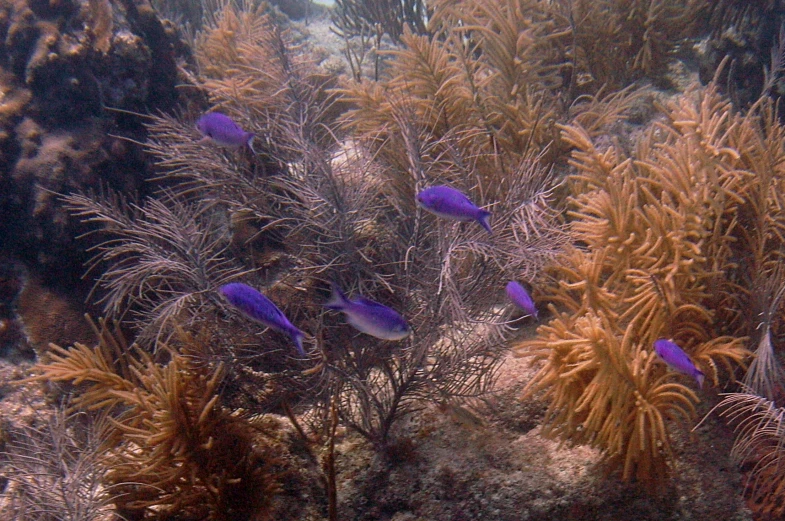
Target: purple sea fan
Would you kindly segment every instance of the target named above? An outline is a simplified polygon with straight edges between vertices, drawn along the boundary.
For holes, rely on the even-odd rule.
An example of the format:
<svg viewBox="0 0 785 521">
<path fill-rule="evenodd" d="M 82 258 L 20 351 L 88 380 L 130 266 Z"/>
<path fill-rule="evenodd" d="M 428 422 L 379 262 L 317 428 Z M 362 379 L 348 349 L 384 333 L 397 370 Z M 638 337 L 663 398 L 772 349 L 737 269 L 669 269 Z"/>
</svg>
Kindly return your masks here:
<svg viewBox="0 0 785 521">
<path fill-rule="evenodd" d="M 243 130 L 238 124 L 229 117 L 219 112 L 211 112 L 202 115 L 196 123 L 196 127 L 204 137 L 220 145 L 230 147 L 239 147 L 247 144 L 252 151 L 254 151 L 252 143 L 255 136 L 254 133 Z"/>
<path fill-rule="evenodd" d="M 249 318 L 282 333 L 289 335 L 296 347 L 299 354 L 305 357 L 305 352 L 302 345 L 302 340 L 304 333 L 291 324 L 287 318 L 273 302 L 257 290 L 243 283 L 230 283 L 220 287 L 220 292 L 232 305 Z"/>
<path fill-rule="evenodd" d="M 690 376 L 696 379 L 698 385 L 702 388 L 704 380 L 704 373 L 698 369 L 687 354 L 675 343 L 669 340 L 661 338 L 654 342 L 654 348 L 656 352 L 668 366 L 676 371 Z"/>
<path fill-rule="evenodd" d="M 403 317 L 394 310 L 379 303 L 363 297 L 358 297 L 350 301 L 337 285 L 332 284 L 332 295 L 325 307 L 343 312 L 346 317 L 348 323 L 360 331 L 380 339 L 389 340 L 400 340 L 411 334 L 411 329 Z"/>
<path fill-rule="evenodd" d="M 478 207 L 468 199 L 468 197 L 458 190 L 448 186 L 441 185 L 428 188 L 418 193 L 416 197 L 417 204 L 427 211 L 443 218 L 461 221 L 476 221 L 484 227 L 488 232 L 492 233 L 489 220 L 491 213 Z"/>
</svg>

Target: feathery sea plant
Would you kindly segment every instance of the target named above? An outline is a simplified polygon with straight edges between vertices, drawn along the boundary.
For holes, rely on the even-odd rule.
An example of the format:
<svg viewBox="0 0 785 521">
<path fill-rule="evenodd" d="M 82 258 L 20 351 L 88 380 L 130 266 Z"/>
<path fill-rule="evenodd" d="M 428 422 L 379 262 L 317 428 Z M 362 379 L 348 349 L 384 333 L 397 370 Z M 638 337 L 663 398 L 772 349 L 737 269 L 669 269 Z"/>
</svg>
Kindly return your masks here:
<svg viewBox="0 0 785 521">
<path fill-rule="evenodd" d="M 676 381 L 653 351 L 653 341 L 664 336 L 682 345 L 714 386 L 735 375 L 734 369 L 747 357 L 747 328 L 732 329 L 717 316 L 732 317 L 743 308 L 717 309 L 716 302 L 730 303 L 725 294 L 736 291 L 739 281 L 727 278 L 740 231 L 737 224 L 753 174 L 743 168 L 741 150 L 735 141 L 748 130 L 712 86 L 686 94 L 667 108 L 669 121 L 641 138 L 631 157 L 612 144 L 600 150 L 578 124 L 563 126 L 563 139 L 575 148 L 570 163 L 577 171 L 567 180 L 573 191 L 570 210 L 572 239 L 586 246 L 569 249 L 550 270 L 554 282 L 548 290 L 556 315 L 550 322 L 539 327 L 536 339 L 523 341 L 515 347 L 517 354 L 545 362 L 529 386 L 529 391 L 544 390 L 551 404 L 546 417 L 546 431 L 568 440 L 589 443 L 600 449 L 612 468 L 620 468 L 624 479 L 636 478 L 654 489 L 664 484 L 671 456 L 669 418 L 687 422 L 694 418 L 697 395 L 681 381 Z"/>
<path fill-rule="evenodd" d="M 434 12 L 430 23 L 438 27 L 441 22 L 458 30 L 465 26 L 469 39 L 476 39 L 478 29 L 495 27 L 500 41 L 506 37 L 510 42 L 502 48 L 517 49 L 524 71 L 532 62 L 524 54 L 534 50 L 534 58 L 543 62 L 561 78 L 560 96 L 566 96 L 567 105 L 578 96 L 586 94 L 594 95 L 602 89 L 619 90 L 644 77 L 655 82 L 664 82 L 666 70 L 676 51 L 697 33 L 693 20 L 706 8 L 701 0 L 593 0 L 562 0 L 551 2 L 540 2 L 533 0 L 484 0 L 479 2 L 443 0 L 433 2 Z M 495 54 L 499 51 L 480 43 L 477 48 Z M 517 25 L 517 31 L 508 31 L 512 24 Z M 501 76 L 512 77 L 507 69 Z"/>
<path fill-rule="evenodd" d="M 583 0 L 563 0 L 552 3 L 559 8 L 561 16 L 568 19 L 574 69 L 573 88 L 580 89 L 604 87 L 614 89 L 626 87 L 635 80 L 645 77 L 656 82 L 663 82 L 668 65 L 677 50 L 695 36 L 694 20 L 701 16 L 706 4 L 701 0 L 603 0 L 599 1 Z"/>
<path fill-rule="evenodd" d="M 264 146 L 264 153 L 278 161 L 288 163 L 303 162 L 306 166 L 310 153 L 317 152 L 333 143 L 334 121 L 336 117 L 335 94 L 330 90 L 336 86 L 336 77 L 316 65 L 316 60 L 306 48 L 295 43 L 287 31 L 272 21 L 261 6 L 257 7 L 226 1 L 218 15 L 197 36 L 195 52 L 201 75 L 195 82 L 206 90 L 213 104 L 255 133 Z"/>
<path fill-rule="evenodd" d="M 739 0 L 720 0 L 712 2 L 703 2 L 702 13 L 692 19 L 697 30 L 706 35 L 700 71 L 702 81 L 716 75 L 717 80 L 737 107 L 749 108 L 754 105 L 763 97 L 779 98 L 783 93 L 782 76 L 785 45 L 783 38 L 783 18 L 779 3 L 774 1 L 750 2 Z"/>
<path fill-rule="evenodd" d="M 38 419 L 38 426 L 27 426 L 8 430 L 4 434 L 7 438 L 2 454 L 8 469 L 9 484 L 5 493 L 9 500 L 9 521 L 27 521 L 47 519 L 55 519 L 59 521 L 98 521 L 111 515 L 115 492 L 113 488 L 106 486 L 105 477 L 108 470 L 106 456 L 103 451 L 110 427 L 110 421 L 106 415 L 82 412 L 69 414 L 62 408 L 57 408 L 50 416 Z"/>
<path fill-rule="evenodd" d="M 427 32 L 428 10 L 425 0 L 336 0 L 334 9 L 330 16 L 337 33 L 346 38 L 351 38 L 361 35 L 369 29 L 388 35 L 394 42 L 398 42 L 406 27 L 419 34 Z"/>
<path fill-rule="evenodd" d="M 779 325 L 774 322 L 781 309 L 783 295 L 785 295 L 785 270 L 778 261 L 772 270 L 762 272 L 760 276 L 763 280 L 755 283 L 753 289 L 757 326 L 755 330 L 755 337 L 757 341 L 754 358 L 750 364 L 743 380 L 745 387 L 752 393 L 773 402 L 781 398 L 784 390 L 785 374 L 776 357 L 773 340 L 773 328 Z"/>
<path fill-rule="evenodd" d="M 170 333 L 173 319 L 183 324 L 216 307 L 215 292 L 219 286 L 239 277 L 244 271 L 228 254 L 228 244 L 224 224 L 216 222 L 217 214 L 209 212 L 210 203 L 186 205 L 173 197 L 149 198 L 141 205 L 126 202 L 120 195 L 110 193 L 106 196 L 73 194 L 63 197 L 66 207 L 77 217 L 101 227 L 95 232 L 109 237 L 92 248 L 97 252 L 91 261 L 91 270 L 106 265 L 95 284 L 108 317 L 123 318 L 126 311 L 130 309 L 141 341 L 163 337 Z"/>
<path fill-rule="evenodd" d="M 92 348 L 78 343 L 67 350 L 52 344 L 49 361 L 36 366 L 38 374 L 27 380 L 70 383 L 82 389 L 72 399 L 72 408 L 102 411 L 110 417 L 101 447 L 101 483 L 113 491 L 112 500 L 118 512 L 124 515 L 166 519 L 173 515 L 183 519 L 208 520 L 251 519 L 269 511 L 272 497 L 279 491 L 280 462 L 276 451 L 254 423 L 253 419 L 223 406 L 218 391 L 225 374 L 223 366 L 198 363 L 205 348 L 200 340 L 180 330 L 175 338 L 180 351 L 166 345 L 159 346 L 158 355 L 167 359 L 159 362 L 135 345 L 129 346 L 121 335 L 112 333 L 102 321 L 99 344 Z"/>
<path fill-rule="evenodd" d="M 503 317 L 491 311 L 502 298 L 502 289 L 509 279 L 535 277 L 542 264 L 562 247 L 564 238 L 556 212 L 549 207 L 556 181 L 552 172 L 539 165 L 540 158 L 522 155 L 478 154 L 462 149 L 459 135 L 452 132 L 438 138 L 417 121 L 415 112 L 405 103 L 394 110 L 406 156 L 403 165 L 387 165 L 360 141 L 348 142 L 334 160 L 314 142 L 305 164 L 291 165 L 275 176 L 251 176 L 217 160 L 208 168 L 192 169 L 185 159 L 197 154 L 175 129 L 176 120 L 158 118 L 152 122 L 153 147 L 162 168 L 187 182 L 181 187 L 186 200 L 194 196 L 247 212 L 269 223 L 257 231 L 261 235 L 276 233 L 286 269 L 272 269 L 266 292 L 277 294 L 303 330 L 313 333 L 322 372 L 322 385 L 313 391 L 327 407 L 339 395 L 338 411 L 343 420 L 383 448 L 387 444 L 393 423 L 429 400 L 443 400 L 445 396 L 469 396 L 487 391 L 502 353 Z M 346 326 L 339 326 L 332 315 L 324 316 L 325 290 L 330 279 L 352 292 L 358 291 L 405 314 L 417 333 L 401 346 L 380 344 L 378 340 L 359 336 Z M 415 191 L 436 182 L 449 182 L 493 204 L 495 235 L 488 241 L 483 231 L 432 218 L 414 206 Z M 502 172 L 484 178 L 484 173 L 500 167 Z M 499 287 L 498 294 L 481 288 Z"/>
<path fill-rule="evenodd" d="M 717 361 L 726 363 L 725 374 L 730 375 L 743 350 L 738 349 L 751 338 L 758 350 L 744 381 L 763 396 L 746 395 L 746 399 L 722 402 L 724 408 L 738 419 L 747 415 L 750 403 L 780 397 L 782 372 L 773 352 L 780 328 L 782 234 L 782 129 L 771 101 L 762 100 L 743 116 L 737 115 L 711 85 L 697 98 L 683 96 L 678 104 L 671 105 L 668 125 L 658 128 L 661 137 L 655 142 L 640 142 L 634 162 L 627 159 L 613 146 L 600 153 L 573 128 L 565 129 L 576 148 L 573 163 L 579 171 L 573 182 L 580 193 L 574 228 L 595 251 L 603 247 L 602 258 L 613 257 L 612 265 L 626 268 L 607 272 L 595 263 L 595 279 L 569 275 L 562 284 L 565 289 L 596 288 L 583 296 L 595 295 L 594 302 L 613 302 L 614 288 L 621 289 L 620 282 L 631 283 L 634 291 L 624 299 L 625 311 L 606 304 L 602 310 L 609 316 L 638 322 L 642 335 L 680 337 L 700 367 L 717 376 Z M 761 510 L 776 508 L 778 496 L 757 493 L 777 486 L 777 467 L 764 462 L 752 471 L 755 485 L 750 488 L 754 508 Z M 744 439 L 756 439 L 748 429 L 740 433 L 738 442 L 745 459 L 755 460 L 758 453 Z M 661 248 L 681 242 L 684 246 L 678 256 L 683 267 L 669 264 Z M 560 295 L 553 300 L 575 311 L 585 310 L 574 295 Z M 640 245 L 643 231 L 659 238 L 654 249 Z M 638 268 L 634 265 L 653 253 L 645 265 Z M 646 217 L 646 227 L 636 224 L 641 215 Z"/>
<path fill-rule="evenodd" d="M 755 351 L 755 356 L 744 378 L 741 392 L 728 394 L 716 408 L 738 432 L 732 455 L 748 474 L 745 491 L 750 509 L 763 516 L 780 517 L 785 509 L 785 484 L 782 455 L 783 438 L 782 413 L 779 403 L 783 397 L 783 371 L 775 349 L 782 343 L 782 297 L 785 290 L 784 272 L 782 267 L 785 218 L 783 195 L 785 153 L 781 144 L 785 141 L 785 132 L 774 103 L 763 95 L 747 112 L 737 128 L 735 148 L 740 152 L 741 162 L 750 173 L 745 193 L 745 201 L 739 213 L 738 239 L 734 251 L 737 261 L 728 271 L 741 289 L 736 294 L 746 312 L 738 312 L 739 322 L 745 323 Z"/>
<path fill-rule="evenodd" d="M 779 518 L 785 513 L 785 428 L 785 409 L 776 405 L 773 401 L 752 392 L 747 387 L 741 392 L 725 394 L 722 401 L 714 408 L 733 427 L 737 435 L 731 454 L 738 465 L 747 468 L 747 479 L 745 485 L 745 494 L 748 498 L 751 509 L 761 516 L 772 519 Z"/>
<path fill-rule="evenodd" d="M 297 264 L 282 274 L 276 286 L 324 288 L 329 279 L 392 307 L 407 317 L 415 333 L 395 346 L 356 333 L 330 316 L 315 315 L 309 322 L 322 325 L 317 329 L 326 396 L 338 395 L 338 413 L 344 421 L 382 448 L 387 445 L 394 422 L 431 400 L 441 400 L 446 396 L 474 396 L 488 391 L 503 349 L 503 317 L 492 310 L 500 302 L 505 282 L 513 277 L 535 277 L 540 266 L 561 247 L 563 236 L 555 213 L 549 207 L 549 195 L 555 183 L 550 173 L 537 165 L 536 157 L 515 166 L 502 186 L 491 186 L 478 179 L 469 185 L 476 161 L 444 141 L 433 138 L 403 111 L 399 118 L 410 163 L 404 172 L 385 168 L 357 143 L 341 159 L 301 177 L 278 179 L 282 222 L 299 224 L 288 229 L 286 242 Z M 448 179 L 465 190 L 494 198 L 494 236 L 488 240 L 483 229 L 434 219 L 413 204 L 417 188 Z M 312 315 L 314 309 L 306 307 L 301 311 Z M 482 288 L 500 288 L 497 293 Z"/>
<path fill-rule="evenodd" d="M 738 316 L 750 325 L 750 335 L 755 343 L 755 356 L 744 378 L 744 383 L 750 391 L 770 400 L 779 400 L 782 396 L 783 372 L 774 354 L 774 344 L 782 330 L 781 309 L 785 280 L 782 264 L 785 239 L 785 197 L 782 190 L 785 179 L 782 163 L 785 158 L 781 145 L 785 139 L 785 128 L 779 122 L 779 116 L 774 103 L 764 96 L 748 112 L 745 118 L 739 146 L 745 166 L 755 174 L 750 179 L 745 202 L 739 217 L 738 267 L 734 269 L 738 283 L 744 289 L 740 292 L 749 304 L 748 313 Z"/>
<path fill-rule="evenodd" d="M 620 335 L 609 317 L 589 311 L 578 316 L 562 313 L 538 329 L 538 337 L 519 346 L 529 356 L 546 362 L 531 381 L 529 389 L 542 389 L 549 404 L 545 417 L 544 434 L 559 436 L 575 443 L 584 443 L 600 449 L 610 469 L 620 468 L 623 480 L 635 478 L 653 486 L 662 485 L 656 481 L 667 474 L 666 461 L 673 456 L 668 434 L 670 420 L 686 423 L 695 415 L 696 394 L 682 384 L 674 382 L 660 367 L 655 354 L 649 347 L 635 340 L 634 328 L 630 325 Z"/>
<path fill-rule="evenodd" d="M 341 388 L 356 387 L 350 394 L 342 393 L 339 410 L 349 424 L 366 433 L 371 426 L 378 431 L 368 437 L 382 443 L 394 418 L 409 407 L 421 407 L 422 398 L 439 401 L 449 396 L 468 397 L 488 390 L 502 351 L 501 317 L 493 312 L 508 279 L 535 277 L 544 261 L 561 248 L 563 237 L 555 214 L 549 209 L 549 194 L 555 180 L 532 158 L 507 172 L 505 184 L 493 186 L 479 177 L 478 158 L 469 157 L 446 139 L 436 139 L 419 126 L 411 110 L 397 115 L 408 157 L 407 170 L 384 169 L 381 175 L 390 177 L 390 183 L 376 183 L 376 198 L 385 201 L 387 207 L 375 220 L 374 249 L 363 263 L 374 271 L 379 290 L 409 297 L 391 302 L 409 318 L 415 333 L 389 354 L 377 354 L 378 346 L 370 345 L 362 350 L 366 357 L 348 356 L 337 359 L 327 356 L 326 369 L 342 375 Z M 478 193 L 493 200 L 494 234 L 489 240 L 481 228 L 437 220 L 414 206 L 414 193 L 430 184 L 440 184 L 448 179 L 468 193 Z M 332 253 L 320 251 L 321 266 L 331 265 Z M 374 292 L 371 278 L 365 278 L 366 291 Z M 372 410 L 377 423 L 370 425 L 367 410 Z M 363 273 L 356 268 L 344 273 Z M 466 183 L 476 175 L 473 185 Z"/>
<path fill-rule="evenodd" d="M 625 110 L 644 95 L 643 89 L 630 87 L 616 92 L 596 88 L 572 92 L 565 88 L 565 78 L 570 75 L 566 52 L 569 30 L 554 23 L 553 2 L 436 2 L 431 21 L 433 35 L 403 34 L 400 48 L 385 52 L 386 68 L 378 81 L 355 81 L 346 83 L 340 91 L 350 107 L 342 116 L 344 127 L 365 140 L 380 159 L 400 169 L 407 168 L 405 149 L 397 138 L 402 132 L 396 120 L 401 105 L 407 103 L 425 130 L 439 139 L 452 133 L 454 143 L 471 155 L 496 159 L 542 153 L 547 164 L 565 152 L 556 124 L 587 112 L 583 121 L 592 136 L 599 135 L 607 125 L 623 119 Z"/>
<path fill-rule="evenodd" d="M 391 52 L 387 71 L 382 81 L 349 84 L 343 91 L 346 101 L 354 106 L 343 115 L 346 125 L 357 133 L 382 141 L 387 135 L 399 132 L 395 125 L 397 107 L 404 99 L 415 110 L 419 120 L 432 135 L 440 137 L 459 130 L 460 147 L 490 153 L 500 150 L 538 153 L 556 137 L 553 126 L 554 112 L 553 99 L 542 93 L 556 88 L 558 82 L 532 49 L 525 57 L 533 61 L 517 65 L 522 58 L 517 55 L 515 43 L 508 41 L 496 42 L 497 35 L 489 28 L 477 45 L 489 41 L 486 45 L 500 55 L 488 54 L 467 45 L 470 40 L 464 37 L 459 28 L 450 27 L 443 36 L 420 36 L 405 32 L 402 38 L 403 48 Z M 384 142 L 388 146 L 382 151 L 394 150 L 395 144 Z M 500 67 L 512 67 L 501 74 Z"/>
<path fill-rule="evenodd" d="M 404 153 L 394 162 L 377 152 L 365 135 L 345 141 L 337 154 L 333 146 L 340 133 L 327 116 L 332 102 L 319 73 L 287 43 L 281 32 L 265 35 L 265 20 L 228 4 L 215 26 L 206 29 L 197 52 L 209 95 L 235 117 L 261 120 L 267 125 L 261 158 L 217 150 L 209 144 L 194 142 L 186 125 L 171 117 L 151 118 L 150 150 L 171 182 L 171 195 L 159 203 L 189 206 L 194 200 L 209 201 L 210 207 L 199 210 L 205 226 L 215 226 L 226 213 L 259 225 L 234 254 L 259 241 L 280 254 L 272 264 L 248 266 L 257 257 L 235 256 L 249 268 L 264 268 L 252 276 L 258 287 L 282 306 L 282 310 L 299 328 L 313 336 L 305 341 L 318 365 L 308 372 L 317 379 L 301 378 L 291 385 L 304 388 L 326 410 L 336 403 L 339 417 L 382 449 L 388 445 L 395 421 L 428 402 L 480 394 L 488 390 L 503 352 L 504 315 L 494 307 L 503 300 L 503 287 L 509 279 L 535 279 L 541 266 L 561 248 L 565 239 L 557 212 L 549 207 L 557 180 L 534 151 L 510 153 L 481 146 L 463 147 L 464 142 L 482 142 L 481 131 L 460 125 L 435 132 L 418 117 L 417 100 L 404 95 L 387 107 L 396 126 L 385 129 Z M 416 332 L 396 345 L 358 334 L 322 306 L 331 280 L 352 294 L 360 293 L 402 312 Z M 481 200 L 494 214 L 494 235 L 489 239 L 483 230 L 437 219 L 414 206 L 417 191 L 433 183 L 449 183 Z M 268 357 L 253 363 L 260 370 L 289 367 Z M 277 168 L 254 173 L 255 164 L 274 162 Z"/>
</svg>

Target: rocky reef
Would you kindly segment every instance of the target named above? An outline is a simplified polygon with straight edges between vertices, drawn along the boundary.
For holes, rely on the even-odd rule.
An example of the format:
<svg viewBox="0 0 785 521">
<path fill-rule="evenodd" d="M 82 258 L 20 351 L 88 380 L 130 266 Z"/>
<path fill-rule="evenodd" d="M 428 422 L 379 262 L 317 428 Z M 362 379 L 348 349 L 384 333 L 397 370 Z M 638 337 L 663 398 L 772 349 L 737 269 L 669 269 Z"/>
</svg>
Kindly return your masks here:
<svg viewBox="0 0 785 521">
<path fill-rule="evenodd" d="M 4 1 L 0 7 L 0 69 L 0 171 L 2 175 L 0 195 L 0 255 L 21 261 L 48 284 L 77 290 L 85 257 L 83 245 L 76 246 L 72 240 L 84 230 L 72 222 L 57 203 L 57 194 L 111 187 L 127 193 L 146 193 L 144 181 L 150 174 L 149 164 L 137 143 L 146 139 L 142 119 L 121 111 L 143 113 L 173 110 L 184 98 L 177 86 L 186 81 L 181 69 L 190 59 L 190 50 L 172 23 L 161 20 L 148 1 Z"/>
</svg>

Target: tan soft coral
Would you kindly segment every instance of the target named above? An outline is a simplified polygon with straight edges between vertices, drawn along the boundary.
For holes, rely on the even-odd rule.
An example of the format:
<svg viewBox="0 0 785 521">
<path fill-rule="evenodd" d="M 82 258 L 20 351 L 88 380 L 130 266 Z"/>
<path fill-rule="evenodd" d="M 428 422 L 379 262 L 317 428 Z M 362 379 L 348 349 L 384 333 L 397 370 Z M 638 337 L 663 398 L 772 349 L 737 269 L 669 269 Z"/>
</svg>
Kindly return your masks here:
<svg viewBox="0 0 785 521">
<path fill-rule="evenodd" d="M 600 151 L 579 125 L 563 126 L 563 138 L 574 147 L 571 163 L 577 172 L 569 180 L 573 190 L 571 214 L 573 238 L 586 247 L 570 249 L 552 269 L 553 286 L 543 291 L 564 311 L 538 329 L 537 338 L 518 343 L 515 353 L 545 362 L 529 389 L 544 389 L 552 401 L 546 420 L 549 431 L 573 442 L 589 443 L 602 450 L 611 465 L 620 468 L 624 479 L 636 478 L 652 486 L 662 485 L 667 474 L 672 424 L 667 419 L 691 420 L 697 398 L 684 377 L 674 376 L 654 354 L 652 344 L 659 337 L 671 338 L 686 350 L 715 386 L 723 376 L 733 378 L 733 369 L 745 359 L 748 327 L 727 330 L 727 319 L 742 309 L 717 309 L 717 302 L 728 302 L 727 294 L 737 290 L 740 282 L 729 268 L 738 248 L 751 246 L 739 240 L 738 218 L 745 204 L 745 197 L 757 174 L 741 162 L 742 151 L 752 156 L 763 152 L 744 149 L 738 139 L 747 135 L 758 120 L 740 118 L 713 87 L 691 91 L 667 108 L 668 120 L 640 139 L 636 151 L 628 157 L 615 146 Z"/>
<path fill-rule="evenodd" d="M 389 71 L 381 82 L 354 82 L 345 87 L 344 96 L 356 107 L 344 114 L 346 123 L 361 134 L 383 138 L 399 130 L 394 118 L 396 106 L 406 99 L 426 130 L 441 137 L 450 131 L 461 131 L 460 146 L 484 154 L 502 151 L 524 153 L 530 150 L 541 150 L 557 136 L 553 123 L 557 116 L 556 91 L 561 83 L 557 68 L 545 61 L 550 58 L 543 28 L 539 28 L 528 14 L 502 2 L 487 2 L 473 7 L 462 3 L 451 5 L 445 2 L 437 6 L 432 22 L 437 34 L 433 36 L 419 36 L 407 31 L 402 37 L 402 49 L 390 51 Z"/>
<path fill-rule="evenodd" d="M 112 416 L 105 443 L 105 456 L 101 461 L 104 482 L 119 512 L 136 518 L 169 519 L 175 515 L 179 518 L 204 520 L 257 519 L 269 514 L 273 497 L 280 489 L 279 454 L 269 439 L 262 436 L 259 420 L 222 406 L 218 391 L 224 375 L 223 365 L 210 366 L 197 362 L 207 347 L 201 344 L 206 340 L 179 331 L 180 352 L 169 346 L 160 345 L 159 357 L 169 359 L 161 363 L 135 345 L 129 346 L 121 334 L 113 333 L 103 324 L 94 331 L 101 341 L 93 348 L 77 343 L 67 350 L 53 344 L 47 362 L 37 365 L 38 374 L 27 381 L 68 382 L 80 387 L 82 392 L 72 401 L 74 407 L 85 410 L 101 410 Z"/>
<path fill-rule="evenodd" d="M 606 317 L 589 312 L 576 318 L 567 314 L 560 315 L 539 329 L 537 339 L 526 343 L 527 355 L 546 361 L 533 380 L 531 390 L 545 390 L 545 396 L 550 402 L 545 418 L 545 433 L 569 438 L 573 443 L 585 443 L 602 450 L 605 460 L 613 467 L 621 467 L 623 480 L 636 478 L 652 486 L 667 472 L 665 459 L 673 456 L 665 422 L 671 420 L 684 421 L 694 416 L 697 396 L 682 384 L 673 382 L 658 366 L 655 354 L 633 339 L 632 327 L 619 334 Z"/>
<path fill-rule="evenodd" d="M 267 5 L 263 4 L 256 8 L 246 6 L 244 10 L 228 1 L 209 24 L 196 38 L 195 53 L 201 74 L 197 81 L 209 94 L 211 102 L 256 133 L 277 157 L 298 160 L 310 150 L 332 142 L 331 128 L 336 115 L 334 109 L 334 95 L 330 92 L 335 80 L 334 76 L 318 67 L 316 57 L 295 41 L 290 33 L 276 24 L 266 12 Z M 259 122 L 256 128 L 249 125 Z"/>
</svg>

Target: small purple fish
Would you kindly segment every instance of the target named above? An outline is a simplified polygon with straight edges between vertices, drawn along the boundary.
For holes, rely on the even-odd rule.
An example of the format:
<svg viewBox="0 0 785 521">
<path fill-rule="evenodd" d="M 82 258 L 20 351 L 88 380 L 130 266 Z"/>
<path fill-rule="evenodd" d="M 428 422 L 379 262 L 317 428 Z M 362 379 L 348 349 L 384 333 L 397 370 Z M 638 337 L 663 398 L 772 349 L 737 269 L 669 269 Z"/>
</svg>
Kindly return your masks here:
<svg viewBox="0 0 785 521">
<path fill-rule="evenodd" d="M 529 294 L 521 284 L 515 281 L 510 281 L 506 286 L 506 293 L 510 300 L 518 307 L 529 315 L 537 319 L 537 310 L 534 302 Z"/>
<path fill-rule="evenodd" d="M 704 373 L 699 370 L 685 352 L 676 344 L 669 340 L 661 338 L 654 342 L 654 349 L 667 365 L 676 371 L 690 376 L 695 378 L 700 388 L 702 388 L 704 380 Z"/>
<path fill-rule="evenodd" d="M 491 213 L 476 206 L 463 193 L 456 189 L 444 185 L 427 188 L 416 195 L 417 204 L 426 210 L 440 217 L 461 221 L 477 221 L 490 233 L 492 233 L 489 221 Z"/>
<path fill-rule="evenodd" d="M 239 147 L 247 144 L 253 153 L 255 153 L 252 143 L 255 136 L 252 132 L 246 132 L 240 126 L 227 116 L 219 112 L 212 112 L 202 115 L 197 122 L 196 126 L 199 131 L 204 137 L 220 145 L 230 147 Z"/>
<path fill-rule="evenodd" d="M 337 285 L 333 283 L 331 299 L 325 304 L 326 307 L 343 312 L 346 317 L 347 322 L 355 328 L 362 332 L 380 339 L 389 340 L 400 340 L 411 334 L 411 329 L 403 317 L 392 309 L 362 296 L 350 301 Z"/>
<path fill-rule="evenodd" d="M 304 333 L 291 324 L 286 317 L 272 301 L 252 287 L 242 283 L 230 283 L 220 287 L 219 291 L 229 302 L 233 306 L 249 318 L 282 333 L 289 335 L 296 346 L 299 355 L 306 356 L 302 344 Z"/>
</svg>

